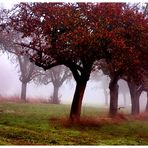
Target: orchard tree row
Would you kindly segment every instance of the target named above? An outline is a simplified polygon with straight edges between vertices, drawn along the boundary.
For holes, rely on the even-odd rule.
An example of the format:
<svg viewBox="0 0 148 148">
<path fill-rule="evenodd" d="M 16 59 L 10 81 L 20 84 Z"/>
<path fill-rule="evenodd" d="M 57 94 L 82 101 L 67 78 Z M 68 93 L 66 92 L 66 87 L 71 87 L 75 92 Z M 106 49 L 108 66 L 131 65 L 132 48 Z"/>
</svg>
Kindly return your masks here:
<svg viewBox="0 0 148 148">
<path fill-rule="evenodd" d="M 85 89 L 91 73 L 101 68 L 111 79 L 109 86 L 110 92 L 110 108 L 109 112 L 111 116 L 115 116 L 117 112 L 118 96 L 118 85 L 117 83 L 119 79 L 123 79 L 127 81 L 130 89 L 132 104 L 132 113 L 135 114 L 139 113 L 139 97 L 142 90 L 148 90 L 148 84 L 146 80 L 148 76 L 148 32 L 147 5 L 143 8 L 139 8 L 137 4 L 133 5 L 122 3 L 21 3 L 17 5 L 10 11 L 3 27 L 8 33 L 18 33 L 22 40 L 15 40 L 14 46 L 19 46 L 23 47 L 16 54 L 28 56 L 29 60 L 45 70 L 47 70 L 59 65 L 64 65 L 69 68 L 76 82 L 76 87 L 70 113 L 70 119 L 73 121 L 79 121 L 80 117 L 82 102 Z"/>
</svg>

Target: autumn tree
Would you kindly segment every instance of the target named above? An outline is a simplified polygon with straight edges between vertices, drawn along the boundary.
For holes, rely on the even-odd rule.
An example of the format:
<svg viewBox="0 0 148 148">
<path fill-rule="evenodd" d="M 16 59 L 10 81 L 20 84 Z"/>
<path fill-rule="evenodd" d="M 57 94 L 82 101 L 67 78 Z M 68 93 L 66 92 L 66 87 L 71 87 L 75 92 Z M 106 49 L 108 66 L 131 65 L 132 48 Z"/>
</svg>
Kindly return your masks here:
<svg viewBox="0 0 148 148">
<path fill-rule="evenodd" d="M 89 79 L 90 73 L 92 69 L 94 61 L 98 58 L 98 53 L 96 49 L 94 50 L 93 46 L 94 46 L 96 41 L 95 36 L 90 34 L 90 30 L 87 25 L 89 21 L 83 14 L 81 9 L 78 8 L 78 5 L 74 4 L 52 3 L 33 3 L 29 4 L 25 3 L 22 3 L 17 7 L 20 8 L 19 13 L 11 17 L 12 24 L 15 30 L 19 31 L 19 32 L 23 33 L 23 37 L 31 37 L 31 42 L 27 45 L 23 43 L 22 45 L 30 48 L 32 53 L 30 54 L 32 59 L 35 63 L 37 65 L 44 68 L 46 70 L 58 65 L 64 65 L 68 67 L 71 71 L 76 81 L 76 88 L 73 100 L 70 114 L 70 118 L 74 121 L 79 120 L 80 116 L 82 101 L 83 96 L 87 82 Z M 90 46 L 88 43 L 90 43 L 90 40 L 93 41 Z"/>
<path fill-rule="evenodd" d="M 77 4 L 51 3 L 30 3 L 32 4 L 25 3 L 21 3 L 17 9 L 17 13 L 14 12 L 12 16 L 10 17 L 13 28 L 23 34 L 23 37 L 30 37 L 31 39 L 29 44 L 21 43 L 21 45 L 30 48 L 31 50 L 27 52 L 31 55 L 31 60 L 35 62 L 36 65 L 42 67 L 46 70 L 58 65 L 64 65 L 68 67 L 71 71 L 76 82 L 76 88 L 73 100 L 70 115 L 71 120 L 79 120 L 82 102 L 82 100 L 87 82 L 89 79 L 90 74 L 93 69 L 93 66 L 96 61 L 106 56 L 104 52 L 106 52 L 110 48 L 107 46 L 114 46 L 113 40 L 118 41 L 114 39 L 117 37 L 110 39 L 108 34 L 102 25 L 104 20 L 96 23 L 93 21 L 98 18 L 99 14 L 95 15 L 95 17 L 91 16 L 95 14 L 93 10 L 96 6 L 92 4 L 77 3 Z M 101 8 L 102 10 L 102 5 L 97 5 L 97 9 Z M 104 15 L 101 11 L 102 15 Z M 112 44 L 108 43 L 112 42 Z"/>
<path fill-rule="evenodd" d="M 118 80 L 125 76 L 128 78 L 128 82 L 133 82 L 136 84 L 140 83 L 142 75 L 141 62 L 142 61 L 140 57 L 143 55 L 143 51 L 147 51 L 147 20 L 144 16 L 144 14 L 140 12 L 138 6 L 137 8 L 137 4 L 133 6 L 131 6 L 127 4 L 102 4 L 101 7 L 99 5 L 99 10 L 97 6 L 93 13 L 99 16 L 101 12 L 101 9 L 103 14 L 101 19 L 104 30 L 104 31 L 108 36 L 103 40 L 104 43 L 108 40 L 112 38 L 114 38 L 113 42 L 111 42 L 111 44 L 115 42 L 114 47 L 110 46 L 110 48 L 108 48 L 108 52 L 104 51 L 106 56 L 105 61 L 107 63 L 108 75 L 110 76 L 111 80 L 109 85 L 110 93 L 110 115 L 113 116 L 117 113 L 118 97 L 118 83 L 117 85 Z M 111 37 L 109 39 L 108 38 L 107 37 Z"/>
<path fill-rule="evenodd" d="M 139 58 L 141 62 L 138 71 L 142 71 L 141 75 L 140 73 L 141 78 L 141 82 L 140 83 L 136 83 L 136 82 L 127 77 L 128 84 L 130 91 L 132 107 L 131 112 L 133 115 L 138 114 L 139 114 L 140 111 L 139 98 L 143 90 L 144 91 L 148 91 L 147 84 L 148 86 L 147 76 L 148 78 L 148 67 L 147 60 L 148 62 L 147 41 L 147 32 L 148 28 L 147 23 L 148 19 L 147 21 L 147 3 L 143 8 L 144 11 L 141 12 L 141 14 L 143 17 L 144 18 L 138 21 L 137 24 L 139 27 L 138 29 L 143 29 L 139 32 L 138 33 L 137 31 L 138 35 L 136 33 L 134 38 L 137 38 L 137 42 L 135 40 L 135 47 L 140 50 L 141 54 L 140 54 Z M 137 11 L 140 9 L 137 6 L 133 8 L 137 9 L 135 10 Z M 140 44 L 138 45 L 136 45 L 136 43 Z M 141 34 L 142 32 L 142 36 Z"/>
<path fill-rule="evenodd" d="M 119 79 L 123 76 L 127 76 L 128 78 L 128 82 L 133 82 L 137 84 L 140 83 L 142 75 L 141 74 L 141 60 L 140 58 L 143 54 L 142 50 L 146 50 L 147 48 L 146 43 L 147 45 L 146 37 L 147 39 L 147 20 L 145 19 L 143 14 L 139 12 L 137 7 L 129 7 L 131 6 L 125 4 L 123 13 L 120 18 L 123 21 L 119 20 L 124 23 L 120 26 L 118 26 L 118 29 L 116 28 L 118 32 L 118 36 L 120 34 L 121 39 L 124 39 L 120 43 L 120 45 L 122 45 L 120 50 L 118 49 L 115 51 L 113 51 L 112 57 L 109 64 L 110 78 L 111 78 L 110 87 L 110 92 L 114 92 L 109 95 L 111 95 L 110 106 L 110 113 L 111 115 L 115 115 L 117 111 L 117 99 L 118 93 L 117 95 L 118 88 L 117 83 Z"/>
</svg>

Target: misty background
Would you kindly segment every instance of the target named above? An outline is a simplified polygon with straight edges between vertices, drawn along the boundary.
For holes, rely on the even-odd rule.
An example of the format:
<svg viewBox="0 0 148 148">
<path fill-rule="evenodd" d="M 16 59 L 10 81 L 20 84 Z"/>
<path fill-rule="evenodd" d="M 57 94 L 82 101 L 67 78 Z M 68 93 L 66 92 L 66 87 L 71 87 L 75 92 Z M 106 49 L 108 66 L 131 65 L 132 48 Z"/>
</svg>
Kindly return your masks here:
<svg viewBox="0 0 148 148">
<path fill-rule="evenodd" d="M 19 79 L 19 72 L 18 74 L 19 67 L 17 67 L 15 63 L 14 64 L 10 56 L 10 55 L 1 52 L 0 55 L 0 95 L 3 96 L 16 96 L 20 97 L 21 87 L 21 83 Z M 96 106 L 100 106 L 105 104 L 105 97 L 103 89 L 103 83 L 107 84 L 108 82 L 109 84 L 109 79 L 107 76 L 103 75 L 99 80 L 89 80 L 87 86 L 84 97 L 83 104 L 84 105 Z M 51 83 L 47 85 L 42 84 L 37 86 L 32 80 L 28 85 L 27 90 L 27 98 L 38 99 L 42 99 L 49 100 L 50 96 L 51 96 L 53 91 L 53 87 Z M 59 93 L 61 97 L 61 103 L 66 104 L 71 104 L 74 93 L 75 87 L 75 83 L 73 79 L 69 82 L 64 82 L 64 83 L 60 89 Z M 120 80 L 118 84 L 119 84 L 119 103 L 118 101 L 119 106 L 124 106 L 124 103 L 123 92 L 126 96 L 126 106 L 130 106 L 130 96 L 128 88 L 126 83 L 124 80 Z M 145 109 L 146 101 L 146 94 L 147 93 L 143 92 L 140 98 L 141 111 L 144 107 Z M 106 91 L 109 93 L 109 90 Z"/>
<path fill-rule="evenodd" d="M 21 83 L 19 79 L 19 75 L 18 70 L 19 72 L 19 66 L 18 68 L 14 62 L 13 64 L 9 54 L 4 53 L 0 52 L 0 95 L 3 96 L 19 96 L 20 98 L 21 88 Z M 83 101 L 83 105 L 89 105 L 98 106 L 103 105 L 105 104 L 105 100 L 104 89 L 108 92 L 108 96 L 110 91 L 106 88 L 104 88 L 104 84 L 106 85 L 109 83 L 109 79 L 107 76 L 103 75 L 99 80 L 89 80 L 86 88 Z M 53 92 L 53 87 L 51 83 L 47 85 L 41 84 L 43 85 L 35 85 L 33 81 L 32 81 L 28 84 L 27 91 L 27 98 L 32 97 L 30 98 L 37 99 L 44 99 L 49 100 L 49 99 Z M 71 82 L 64 82 L 64 83 L 60 89 L 59 93 L 61 97 L 60 99 L 62 104 L 71 104 L 74 93 L 75 88 L 75 84 L 74 80 L 69 81 Z M 118 102 L 119 106 L 124 106 L 124 98 L 123 94 L 125 94 L 126 98 L 126 105 L 127 107 L 131 105 L 129 90 L 125 81 L 121 80 L 118 82 L 119 86 L 119 100 Z M 147 98 L 146 97 L 146 92 L 143 92 L 140 97 L 140 107 L 142 111 L 145 107 Z M 0 2 L 0 5 L 5 8 L 9 9 L 14 5 L 12 4 L 17 3 L 17 1 L 2 1 L 4 2 Z"/>
</svg>

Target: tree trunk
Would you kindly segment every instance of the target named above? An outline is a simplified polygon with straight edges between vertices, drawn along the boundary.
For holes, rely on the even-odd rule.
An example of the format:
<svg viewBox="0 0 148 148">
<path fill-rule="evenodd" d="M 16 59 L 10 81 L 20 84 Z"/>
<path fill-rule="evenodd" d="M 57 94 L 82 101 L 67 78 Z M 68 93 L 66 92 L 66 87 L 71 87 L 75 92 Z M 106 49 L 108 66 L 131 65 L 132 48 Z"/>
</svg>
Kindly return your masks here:
<svg viewBox="0 0 148 148">
<path fill-rule="evenodd" d="M 131 106 L 132 104 L 131 109 L 131 113 L 132 115 L 136 115 L 140 113 L 140 107 L 139 100 L 142 90 L 137 88 L 139 87 L 138 86 L 132 82 L 128 82 L 129 90 L 130 90 L 131 100 Z"/>
<path fill-rule="evenodd" d="M 132 95 L 131 100 L 132 105 L 131 112 L 132 115 L 138 115 L 140 113 L 140 109 L 139 98 L 141 93 L 137 92 L 138 93 L 134 92 L 136 93 Z"/>
<path fill-rule="evenodd" d="M 52 103 L 57 104 L 61 103 L 60 102 L 58 94 L 59 90 L 60 87 L 58 86 L 52 86 L 55 88 L 53 90 Z"/>
<path fill-rule="evenodd" d="M 147 102 L 145 112 L 148 112 L 148 91 L 147 94 Z"/>
<path fill-rule="evenodd" d="M 112 73 L 110 76 L 111 79 L 109 84 L 110 94 L 110 102 L 109 115 L 112 117 L 116 116 L 118 108 L 118 91 L 119 87 L 117 83 L 118 83 L 119 77 L 121 73 L 121 71 L 117 71 L 117 72 Z"/>
<path fill-rule="evenodd" d="M 108 94 L 106 90 L 104 89 L 105 102 L 105 106 L 108 106 Z"/>
<path fill-rule="evenodd" d="M 113 85 L 115 86 L 110 87 L 110 105 L 109 114 L 112 118 L 113 117 L 117 114 L 118 106 L 118 91 L 119 87 L 117 83 L 115 84 Z"/>
<path fill-rule="evenodd" d="M 21 94 L 21 100 L 25 102 L 26 102 L 26 95 L 27 83 L 23 82 L 22 81 Z"/>
<path fill-rule="evenodd" d="M 70 120 L 73 122 L 78 122 L 80 119 L 81 110 L 82 102 L 83 97 L 87 82 L 87 81 L 83 82 L 79 83 L 81 82 L 77 82 L 74 96 L 71 108 L 70 115 Z"/>
</svg>

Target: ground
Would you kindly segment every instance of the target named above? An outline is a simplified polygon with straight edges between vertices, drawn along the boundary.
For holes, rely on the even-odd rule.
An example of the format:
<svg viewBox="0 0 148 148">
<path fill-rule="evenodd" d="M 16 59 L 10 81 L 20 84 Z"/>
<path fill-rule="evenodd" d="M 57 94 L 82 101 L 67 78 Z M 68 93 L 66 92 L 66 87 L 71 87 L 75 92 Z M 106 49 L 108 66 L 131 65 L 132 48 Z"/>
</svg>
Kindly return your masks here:
<svg viewBox="0 0 148 148">
<path fill-rule="evenodd" d="M 107 117 L 107 109 L 98 107 L 83 107 L 82 112 L 82 117 L 80 123 L 73 125 L 68 121 L 68 117 L 70 109 L 70 105 L 58 105 L 38 103 L 24 103 L 0 102 L 0 145 L 148 145 L 148 115 L 142 114 L 140 116 L 134 117 L 127 115 L 119 114 L 115 119 L 111 119 Z"/>
</svg>

